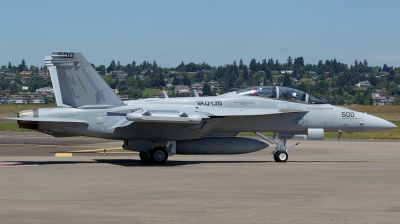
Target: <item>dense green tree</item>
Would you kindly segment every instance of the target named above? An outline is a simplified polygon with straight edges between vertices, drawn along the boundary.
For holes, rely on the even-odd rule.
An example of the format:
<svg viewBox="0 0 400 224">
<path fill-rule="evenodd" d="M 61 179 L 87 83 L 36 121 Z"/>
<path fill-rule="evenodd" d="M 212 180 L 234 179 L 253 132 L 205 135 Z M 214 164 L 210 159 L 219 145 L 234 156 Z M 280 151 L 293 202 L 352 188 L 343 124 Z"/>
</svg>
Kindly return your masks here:
<svg viewBox="0 0 400 224">
<path fill-rule="evenodd" d="M 292 82 L 290 78 L 290 75 L 286 73 L 284 76 L 283 85 L 283 86 L 287 86 L 287 87 L 292 85 Z"/>
<path fill-rule="evenodd" d="M 191 82 L 189 78 L 188 77 L 184 77 L 182 81 L 183 81 L 183 84 L 189 86 L 190 87 L 191 86 Z"/>
<path fill-rule="evenodd" d="M 368 67 L 368 63 L 367 60 L 364 60 L 363 66 L 366 68 Z"/>
<path fill-rule="evenodd" d="M 246 65 L 244 65 L 243 68 L 243 75 L 244 81 L 247 81 L 249 79 L 249 75 L 248 70 Z"/>
<path fill-rule="evenodd" d="M 203 95 L 206 96 L 212 96 L 212 92 L 211 87 L 209 84 L 205 83 L 203 86 Z"/>
<path fill-rule="evenodd" d="M 256 72 L 257 70 L 257 63 L 255 59 L 252 59 L 250 62 L 249 68 L 252 72 Z"/>
<path fill-rule="evenodd" d="M 162 73 L 159 73 L 153 80 L 152 87 L 157 87 L 155 88 L 164 87 L 166 86 L 165 80 L 164 82 L 164 77 Z"/>
<path fill-rule="evenodd" d="M 103 78 L 106 82 L 106 83 L 110 85 L 110 84 L 114 82 L 111 76 L 107 75 L 108 76 L 103 76 Z"/>
<path fill-rule="evenodd" d="M 275 63 L 275 70 L 279 70 L 277 71 L 281 70 L 281 66 L 278 60 L 276 60 Z"/>
<path fill-rule="evenodd" d="M 14 83 L 10 85 L 10 90 L 11 94 L 17 94 L 22 88 L 15 83 Z"/>
<path fill-rule="evenodd" d="M 304 67 L 304 61 L 303 57 L 297 57 L 299 58 L 295 58 L 294 61 L 294 66 L 300 67 Z"/>
<path fill-rule="evenodd" d="M 185 71 L 185 63 L 182 61 L 180 65 L 176 67 L 176 70 L 181 71 Z"/>
<path fill-rule="evenodd" d="M 114 60 L 112 60 L 112 61 L 108 67 L 107 68 L 107 72 L 110 73 L 112 71 L 116 71 L 117 67 Z"/>
<path fill-rule="evenodd" d="M 205 78 L 204 72 L 197 72 L 195 76 L 193 78 L 195 82 L 200 82 L 204 80 Z"/>
<path fill-rule="evenodd" d="M 264 59 L 263 58 L 261 66 L 258 68 L 261 70 L 265 72 L 266 72 L 268 68 L 267 61 L 268 60 Z"/>
<path fill-rule="evenodd" d="M 388 64 L 384 64 L 382 70 L 382 71 L 387 72 L 391 71 L 390 70 L 388 66 L 386 65 Z"/>
<path fill-rule="evenodd" d="M 143 96 L 142 91 L 140 89 L 136 89 L 134 90 L 133 90 L 129 96 L 132 98 L 137 99 L 142 98 Z"/>
<path fill-rule="evenodd" d="M 388 81 L 392 81 L 395 80 L 396 76 L 396 74 L 394 70 L 393 69 L 392 67 L 389 72 Z"/>
<path fill-rule="evenodd" d="M 338 93 L 337 91 L 338 95 L 343 95 L 344 91 L 343 93 L 343 89 L 344 88 L 340 87 L 338 89 Z"/>
<path fill-rule="evenodd" d="M 172 82 L 172 83 L 174 86 L 179 85 L 183 85 L 182 79 L 175 77 Z"/>
<path fill-rule="evenodd" d="M 287 60 L 287 64 L 290 68 L 291 65 L 292 67 L 293 61 L 291 57 L 290 55 Z"/>
<path fill-rule="evenodd" d="M 376 76 L 372 74 L 368 77 L 370 78 L 368 79 L 371 85 L 373 86 L 377 86 L 377 85 L 379 81 L 376 77 Z"/>
<path fill-rule="evenodd" d="M 185 71 L 188 72 L 199 72 L 197 71 L 201 70 L 199 65 L 196 65 L 196 64 L 192 62 L 190 63 L 185 66 Z"/>
<path fill-rule="evenodd" d="M 24 59 L 23 59 L 20 65 L 18 65 L 18 72 L 21 72 L 25 70 L 28 70 L 27 66 Z"/>
</svg>

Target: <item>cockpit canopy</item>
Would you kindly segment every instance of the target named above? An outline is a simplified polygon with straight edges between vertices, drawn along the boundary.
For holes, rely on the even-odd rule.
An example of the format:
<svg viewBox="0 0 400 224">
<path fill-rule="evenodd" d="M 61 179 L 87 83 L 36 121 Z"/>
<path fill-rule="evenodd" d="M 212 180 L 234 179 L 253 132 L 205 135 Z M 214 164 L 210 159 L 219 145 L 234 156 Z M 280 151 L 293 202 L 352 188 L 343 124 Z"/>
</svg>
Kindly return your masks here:
<svg viewBox="0 0 400 224">
<path fill-rule="evenodd" d="M 287 87 L 279 86 L 254 86 L 256 87 L 251 87 L 243 89 L 238 90 L 235 92 L 239 95 L 248 96 L 257 96 L 275 99 L 287 101 L 301 102 L 309 104 L 325 104 L 327 103 L 319 99 L 300 90 L 295 89 Z"/>
</svg>

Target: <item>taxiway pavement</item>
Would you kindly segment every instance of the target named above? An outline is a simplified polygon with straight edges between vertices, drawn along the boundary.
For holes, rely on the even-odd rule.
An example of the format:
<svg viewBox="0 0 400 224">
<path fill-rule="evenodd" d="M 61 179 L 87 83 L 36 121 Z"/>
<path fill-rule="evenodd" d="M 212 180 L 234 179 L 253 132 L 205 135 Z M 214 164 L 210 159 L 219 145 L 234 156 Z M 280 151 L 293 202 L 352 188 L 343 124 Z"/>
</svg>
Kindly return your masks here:
<svg viewBox="0 0 400 224">
<path fill-rule="evenodd" d="M 121 146 L 121 142 L 87 138 L 62 138 L 58 139 L 38 133 L 22 133 L 0 132 L 0 211 L 1 223 L 400 223 L 400 141 L 304 141 L 289 152 L 289 161 L 285 163 L 275 163 L 269 153 L 274 149 L 270 148 L 253 153 L 238 155 L 200 156 L 173 156 L 163 165 L 142 164 L 135 153 L 125 154 L 116 148 Z M 56 152 L 72 152 L 73 157 L 68 158 L 53 157 Z M 103 148 L 111 149 L 105 156 L 98 150 Z M 289 141 L 289 146 L 297 141 Z"/>
</svg>

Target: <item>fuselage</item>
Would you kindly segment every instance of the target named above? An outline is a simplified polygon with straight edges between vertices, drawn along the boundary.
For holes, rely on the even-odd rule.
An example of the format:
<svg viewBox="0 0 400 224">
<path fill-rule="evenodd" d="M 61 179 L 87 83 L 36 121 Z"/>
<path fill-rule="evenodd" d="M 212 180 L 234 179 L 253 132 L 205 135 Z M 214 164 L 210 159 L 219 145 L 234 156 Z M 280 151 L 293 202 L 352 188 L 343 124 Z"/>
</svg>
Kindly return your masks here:
<svg viewBox="0 0 400 224">
<path fill-rule="evenodd" d="M 397 127 L 389 122 L 371 115 L 328 104 L 311 104 L 258 97 L 241 96 L 232 94 L 227 96 L 209 97 L 157 98 L 125 101 L 126 106 L 102 109 L 57 108 L 37 109 L 33 114 L 38 117 L 58 118 L 84 121 L 86 122 L 55 122 L 40 121 L 37 125 L 37 130 L 55 135 L 64 136 L 77 135 L 126 140 L 131 139 L 164 140 L 185 140 L 202 138 L 212 133 L 264 132 L 292 132 L 307 133 L 308 128 L 321 129 L 326 132 L 336 132 L 340 131 L 349 132 L 378 131 Z M 278 113 L 253 116 L 218 116 L 206 118 L 199 124 L 165 123 L 154 123 L 149 127 L 148 123 L 133 122 L 130 126 L 118 128 L 110 128 L 128 113 L 140 110 L 145 111 L 152 111 L 161 108 L 165 111 L 174 111 L 207 114 L 211 106 L 215 110 L 222 108 L 240 110 L 255 109 L 261 111 L 271 109 L 279 109 Z"/>
</svg>

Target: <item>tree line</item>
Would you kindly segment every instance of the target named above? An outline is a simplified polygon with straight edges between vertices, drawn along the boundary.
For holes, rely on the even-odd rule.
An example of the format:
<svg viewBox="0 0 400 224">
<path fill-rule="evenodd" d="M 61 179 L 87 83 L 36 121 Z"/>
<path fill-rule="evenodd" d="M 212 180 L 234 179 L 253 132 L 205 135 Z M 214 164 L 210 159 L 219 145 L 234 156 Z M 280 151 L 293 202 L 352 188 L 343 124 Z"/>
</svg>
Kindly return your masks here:
<svg viewBox="0 0 400 224">
<path fill-rule="evenodd" d="M 112 60 L 109 66 L 101 65 L 97 66 L 92 65 L 104 78 L 113 89 L 118 88 L 121 94 L 134 98 L 140 98 L 143 90 L 150 88 L 165 88 L 168 84 L 167 80 L 171 81 L 173 85 L 190 85 L 194 82 L 205 82 L 213 80 L 218 81 L 221 86 L 219 93 L 223 93 L 235 88 L 241 88 L 246 86 L 267 85 L 280 85 L 293 87 L 307 92 L 334 104 L 356 103 L 361 104 L 372 104 L 371 92 L 378 88 L 386 88 L 388 96 L 400 95 L 399 85 L 400 81 L 400 68 L 389 67 L 386 63 L 381 67 L 369 66 L 367 60 L 357 61 L 349 65 L 333 59 L 324 61 L 320 60 L 315 64 L 306 64 L 303 57 L 292 58 L 290 55 L 284 63 L 272 58 L 259 60 L 252 59 L 247 66 L 241 58 L 237 64 L 236 60 L 231 64 L 227 64 L 215 67 L 204 62 L 198 64 L 191 62 L 186 64 L 182 61 L 177 67 L 165 68 L 158 66 L 156 61 L 151 62 L 145 61 L 138 63 L 134 62 L 123 65 L 118 61 Z M 38 67 L 32 66 L 28 69 L 24 59 L 20 65 L 14 66 L 9 62 L 7 66 L 3 65 L 1 70 L 18 73 L 24 70 L 30 70 L 37 74 L 39 70 L 46 69 L 46 67 Z M 361 89 L 355 89 L 354 85 L 361 81 L 368 80 L 375 88 Z M 36 78 L 30 81 L 31 89 L 43 87 L 48 82 L 40 82 Z M 126 72 L 127 76 L 120 80 L 116 71 Z M 5 80 L 1 77 L 2 89 L 9 89 L 10 85 L 4 84 Z M 281 71 L 290 71 L 291 74 L 282 75 Z M 382 72 L 387 75 L 378 77 Z M 17 89 L 14 84 L 13 89 Z"/>
</svg>

